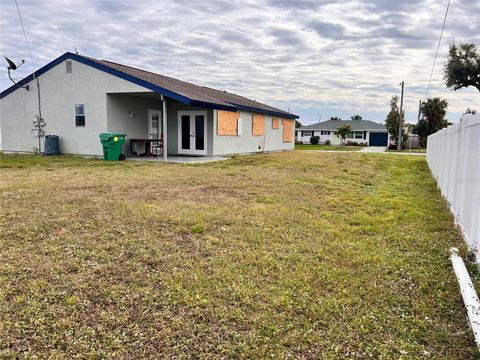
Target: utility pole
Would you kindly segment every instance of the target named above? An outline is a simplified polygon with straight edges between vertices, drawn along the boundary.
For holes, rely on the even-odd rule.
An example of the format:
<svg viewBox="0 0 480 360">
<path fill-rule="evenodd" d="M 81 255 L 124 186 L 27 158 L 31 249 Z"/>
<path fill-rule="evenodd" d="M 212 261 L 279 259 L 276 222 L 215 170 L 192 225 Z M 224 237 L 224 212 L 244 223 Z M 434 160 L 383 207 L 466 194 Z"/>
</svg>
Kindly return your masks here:
<svg viewBox="0 0 480 360">
<path fill-rule="evenodd" d="M 403 117 L 403 106 L 404 86 L 404 81 L 402 81 L 401 86 L 402 86 L 401 93 L 400 109 L 399 118 L 399 129 L 397 145 L 397 150 L 399 151 L 401 150 L 402 138 Z"/>
<path fill-rule="evenodd" d="M 421 111 L 422 100 L 420 98 L 419 102 L 418 115 L 417 123 L 420 121 Z"/>
</svg>

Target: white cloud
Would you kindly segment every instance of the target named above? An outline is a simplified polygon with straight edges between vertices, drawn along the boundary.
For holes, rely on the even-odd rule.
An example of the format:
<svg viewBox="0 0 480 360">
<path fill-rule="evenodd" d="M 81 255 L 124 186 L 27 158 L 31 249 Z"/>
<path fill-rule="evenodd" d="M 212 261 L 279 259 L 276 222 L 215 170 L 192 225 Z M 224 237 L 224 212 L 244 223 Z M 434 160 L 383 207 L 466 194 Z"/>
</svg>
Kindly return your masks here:
<svg viewBox="0 0 480 360">
<path fill-rule="evenodd" d="M 348 117 L 357 113 L 373 120 L 382 121 L 387 113 L 390 97 L 399 93 L 402 79 L 406 82 L 405 104 L 408 120 L 415 120 L 419 98 L 423 97 L 429 77 L 446 3 L 433 0 L 377 1 L 247 1 L 241 2 L 221 1 L 26 1 L 18 0 L 36 66 L 41 66 L 67 51 L 78 49 L 81 54 L 119 62 L 200 84 L 229 90 L 300 114 L 304 123 L 316 122 L 321 111 L 323 119 L 333 116 Z M 450 102 L 448 118 L 456 121 L 467 106 L 479 108 L 479 91 L 472 89 L 451 92 L 443 86 L 442 70 L 448 45 L 451 40 L 480 42 L 480 3 L 466 0 L 452 2 L 436 69 L 434 73 L 430 95 L 444 97 Z M 16 60 L 23 58 L 28 61 L 15 75 L 20 77 L 32 72 L 14 3 L 3 1 L 1 5 L 1 54 Z M 5 90 L 10 84 L 3 65 L 1 71 L 1 88 Z"/>
</svg>

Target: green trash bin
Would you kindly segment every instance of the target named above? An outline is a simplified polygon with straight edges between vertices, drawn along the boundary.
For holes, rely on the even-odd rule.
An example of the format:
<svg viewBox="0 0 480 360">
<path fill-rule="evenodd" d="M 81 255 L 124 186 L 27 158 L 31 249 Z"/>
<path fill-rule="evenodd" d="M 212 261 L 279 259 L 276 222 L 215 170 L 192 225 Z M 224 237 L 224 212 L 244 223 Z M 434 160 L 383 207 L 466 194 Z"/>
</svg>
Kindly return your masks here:
<svg viewBox="0 0 480 360">
<path fill-rule="evenodd" d="M 101 133 L 99 136 L 102 144 L 104 156 L 104 160 L 111 161 L 117 161 L 125 159 L 125 155 L 122 154 L 122 147 L 125 141 L 126 134 L 110 133 Z"/>
</svg>

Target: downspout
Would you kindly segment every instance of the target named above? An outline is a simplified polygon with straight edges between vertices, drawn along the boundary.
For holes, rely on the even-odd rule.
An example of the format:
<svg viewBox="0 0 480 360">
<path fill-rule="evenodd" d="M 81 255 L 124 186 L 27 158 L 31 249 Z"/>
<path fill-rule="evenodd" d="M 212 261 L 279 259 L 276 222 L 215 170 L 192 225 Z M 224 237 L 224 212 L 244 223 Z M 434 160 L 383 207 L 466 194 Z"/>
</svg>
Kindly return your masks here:
<svg viewBox="0 0 480 360">
<path fill-rule="evenodd" d="M 162 138 L 163 150 L 163 158 L 166 163 L 167 161 L 167 148 L 168 150 L 167 141 L 167 110 L 166 99 L 165 99 L 163 94 L 161 94 L 161 98 L 163 107 L 162 110 L 163 114 L 162 119 L 163 139 Z"/>
<path fill-rule="evenodd" d="M 468 272 L 462 259 L 458 254 L 456 248 L 451 248 L 451 260 L 455 274 L 459 284 L 461 293 L 467 313 L 469 322 L 474 335 L 476 344 L 480 349 L 480 302 Z"/>
</svg>

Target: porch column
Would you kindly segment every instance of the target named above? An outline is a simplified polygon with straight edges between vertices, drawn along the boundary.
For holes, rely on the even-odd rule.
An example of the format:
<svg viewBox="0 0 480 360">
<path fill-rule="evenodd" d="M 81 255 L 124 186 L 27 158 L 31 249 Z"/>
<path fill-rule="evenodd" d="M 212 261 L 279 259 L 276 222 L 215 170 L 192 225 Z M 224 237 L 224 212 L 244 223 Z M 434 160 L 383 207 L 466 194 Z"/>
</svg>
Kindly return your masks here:
<svg viewBox="0 0 480 360">
<path fill-rule="evenodd" d="M 162 144 L 163 142 L 163 158 L 166 163 L 167 159 L 167 148 L 168 150 L 167 141 L 167 109 L 166 100 L 162 93 L 161 98 L 163 104 L 162 119 L 163 139 Z"/>
</svg>

